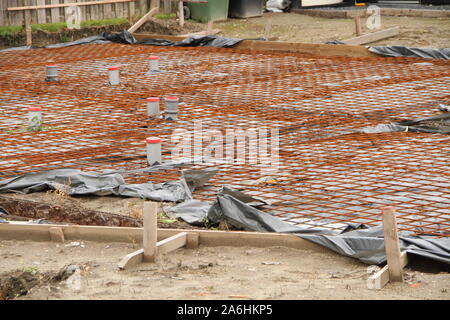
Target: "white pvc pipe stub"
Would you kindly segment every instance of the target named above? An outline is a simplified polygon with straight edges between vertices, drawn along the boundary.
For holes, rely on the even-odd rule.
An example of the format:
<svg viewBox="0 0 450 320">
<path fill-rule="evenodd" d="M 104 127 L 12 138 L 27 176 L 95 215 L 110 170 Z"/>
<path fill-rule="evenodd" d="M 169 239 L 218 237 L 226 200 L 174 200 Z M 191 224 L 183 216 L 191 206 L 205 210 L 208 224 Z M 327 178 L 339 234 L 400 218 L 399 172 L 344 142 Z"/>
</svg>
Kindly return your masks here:
<svg viewBox="0 0 450 320">
<path fill-rule="evenodd" d="M 58 70 L 57 65 L 53 64 L 48 64 L 46 67 L 46 78 L 45 80 L 49 82 L 54 82 L 59 81 L 58 76 Z"/>
<path fill-rule="evenodd" d="M 147 99 L 147 113 L 148 117 L 152 117 L 159 116 L 160 112 L 160 101 L 159 97 L 150 97 L 148 98 Z"/>
<path fill-rule="evenodd" d="M 149 58 L 148 56 L 149 64 L 149 72 L 159 72 L 159 57 L 157 56 L 150 56 Z"/>
<path fill-rule="evenodd" d="M 120 83 L 119 67 L 117 66 L 112 66 L 114 67 L 109 67 L 108 70 L 109 84 L 112 85 L 119 85 Z"/>
<path fill-rule="evenodd" d="M 147 161 L 150 166 L 160 164 L 162 164 L 161 147 L 161 139 L 158 137 L 147 137 L 146 141 Z"/>
<path fill-rule="evenodd" d="M 177 97 L 166 97 L 165 100 L 165 110 L 164 108 L 165 115 L 165 119 L 168 120 L 177 120 L 178 118 L 178 112 L 179 98 Z"/>
<path fill-rule="evenodd" d="M 41 129 L 42 121 L 42 111 L 41 107 L 29 107 L 28 110 L 28 129 L 31 130 L 37 130 Z"/>
</svg>

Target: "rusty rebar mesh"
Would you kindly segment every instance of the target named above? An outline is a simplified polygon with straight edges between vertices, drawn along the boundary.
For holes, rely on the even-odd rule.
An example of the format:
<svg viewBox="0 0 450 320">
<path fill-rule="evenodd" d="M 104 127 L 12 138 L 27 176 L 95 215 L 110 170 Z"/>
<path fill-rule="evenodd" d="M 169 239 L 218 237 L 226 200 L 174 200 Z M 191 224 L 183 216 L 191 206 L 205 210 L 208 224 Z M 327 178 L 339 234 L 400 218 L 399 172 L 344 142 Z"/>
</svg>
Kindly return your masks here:
<svg viewBox="0 0 450 320">
<path fill-rule="evenodd" d="M 181 168 L 218 167 L 219 172 L 206 186 L 196 191 L 194 197 L 212 201 L 222 185 L 230 185 L 269 201 L 264 210 L 294 224 L 309 228 L 320 227 L 341 229 L 344 223 L 380 224 L 380 206 L 393 205 L 397 208 L 399 229 L 436 236 L 448 236 L 450 229 L 450 137 L 446 135 L 404 132 L 372 134 L 357 133 L 357 129 L 394 121 L 435 115 L 439 103 L 450 104 L 450 63 L 445 61 L 393 58 L 359 58 L 327 57 L 209 48 L 180 48 L 111 44 L 97 44 L 53 49 L 38 49 L 0 54 L 0 178 L 4 179 L 26 173 L 59 168 L 75 168 L 87 171 L 129 170 L 147 167 L 144 138 L 157 135 L 163 139 L 163 160 L 169 160 L 173 146 L 171 136 L 175 129 L 194 130 L 194 122 L 202 120 L 203 129 L 216 129 L 225 135 L 227 129 L 278 129 L 280 136 L 280 165 L 278 171 L 264 174 L 261 163 L 204 163 L 151 173 L 136 173 L 125 175 L 128 183 L 159 182 L 179 179 Z M 164 97 L 169 95 L 182 98 L 178 122 L 147 118 L 145 97 L 154 96 Z M 27 109 L 30 105 L 43 107 L 43 131 L 27 132 Z M 121 65 L 121 84 L 113 87 L 107 84 L 107 66 Z M 45 65 L 51 61 L 58 65 L 60 82 L 45 82 Z M 148 75 L 148 55 L 159 55 L 161 72 Z"/>
</svg>

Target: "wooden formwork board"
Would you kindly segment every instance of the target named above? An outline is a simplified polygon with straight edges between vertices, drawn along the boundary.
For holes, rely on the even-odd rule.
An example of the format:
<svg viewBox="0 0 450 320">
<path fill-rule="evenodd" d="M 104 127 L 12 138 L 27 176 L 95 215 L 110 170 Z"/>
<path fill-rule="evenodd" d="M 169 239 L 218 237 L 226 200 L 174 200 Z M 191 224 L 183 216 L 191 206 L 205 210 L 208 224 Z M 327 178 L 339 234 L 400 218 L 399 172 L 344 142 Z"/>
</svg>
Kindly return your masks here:
<svg viewBox="0 0 450 320">
<path fill-rule="evenodd" d="M 371 52 L 366 48 L 362 46 L 321 44 L 296 43 L 271 41 L 249 40 L 243 40 L 234 46 L 233 49 L 256 50 L 279 52 L 291 52 L 316 55 L 321 56 L 334 56 L 357 57 L 379 57 L 379 56 Z M 137 40 L 141 40 L 147 38 L 159 39 L 173 41 L 179 41 L 184 39 L 184 37 L 178 36 L 170 36 L 145 33 L 134 33 L 133 35 Z"/>
<path fill-rule="evenodd" d="M 0 240 L 21 240 L 44 241 L 51 241 L 50 228 L 62 228 L 65 241 L 76 240 L 110 242 L 119 242 L 142 243 L 143 239 L 143 228 L 117 227 L 89 226 L 70 225 L 14 224 L 0 224 Z M 326 252 L 330 250 L 290 234 L 235 231 L 185 230 L 187 229 L 165 229 L 159 228 L 157 232 L 158 241 L 160 241 L 186 231 L 188 235 L 188 248 L 190 242 L 197 242 L 202 245 L 207 246 L 229 246 L 238 247 L 242 246 L 259 247 L 281 246 L 300 249 L 305 249 Z M 198 241 L 196 238 L 198 234 Z"/>
</svg>

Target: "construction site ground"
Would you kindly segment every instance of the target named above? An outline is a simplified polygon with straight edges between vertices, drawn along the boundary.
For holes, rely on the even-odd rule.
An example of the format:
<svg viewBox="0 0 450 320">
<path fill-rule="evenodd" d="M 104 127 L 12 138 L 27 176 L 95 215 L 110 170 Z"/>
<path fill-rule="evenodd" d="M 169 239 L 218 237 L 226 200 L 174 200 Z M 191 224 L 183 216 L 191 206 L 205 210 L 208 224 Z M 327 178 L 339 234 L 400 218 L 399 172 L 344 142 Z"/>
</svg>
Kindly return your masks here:
<svg viewBox="0 0 450 320">
<path fill-rule="evenodd" d="M 72 242 L 61 243 L 21 241 L 0 241 L 0 281 L 5 281 L 13 275 L 17 276 L 24 271 L 33 275 L 37 279 L 47 272 L 56 273 L 69 264 L 79 266 L 81 271 L 80 287 L 68 286 L 67 280 L 55 283 L 40 282 L 25 295 L 16 299 L 120 299 L 186 299 L 190 300 L 241 299 L 380 299 L 450 299 L 449 277 L 444 269 L 420 266 L 405 270 L 405 283 L 391 283 L 381 290 L 367 290 L 366 281 L 368 276 L 367 265 L 346 257 L 326 251 L 321 252 L 280 247 L 257 248 L 245 247 L 201 247 L 197 249 L 179 249 L 167 255 L 158 257 L 157 263 L 144 263 L 129 270 L 119 271 L 116 265 L 124 255 L 137 249 L 139 245 L 130 243 Z"/>
<path fill-rule="evenodd" d="M 13 75 L 3 76 L 4 103 L 12 112 L 5 116 L 5 152 L 10 160 L 1 171 L 7 178 L 19 173 L 36 172 L 34 160 L 50 169 L 53 159 L 58 165 L 96 170 L 116 168 L 137 169 L 145 165 L 141 143 L 148 132 L 167 135 L 166 124 L 150 126 L 140 110 L 134 110 L 152 90 L 159 95 L 181 94 L 191 109 L 183 109 L 182 120 L 207 116 L 213 124 L 220 127 L 224 121 L 223 110 L 229 111 L 230 122 L 236 117 L 231 111 L 279 122 L 280 113 L 269 108 L 269 102 L 280 103 L 279 97 L 292 99 L 283 102 L 299 101 L 301 114 L 291 106 L 286 106 L 283 121 L 299 125 L 288 127 L 287 136 L 296 129 L 293 141 L 312 138 L 325 141 L 324 146 L 331 150 L 328 156 L 312 144 L 284 150 L 291 169 L 303 176 L 280 176 L 274 185 L 249 185 L 258 178 L 251 168 L 233 175 L 226 166 L 206 189 L 199 190 L 199 198 L 212 200 L 220 185 L 231 182 L 252 189 L 279 190 L 284 198 L 274 193 L 265 196 L 283 199 L 282 206 L 270 208 L 287 219 L 297 218 L 289 211 L 315 215 L 315 209 L 340 223 L 341 217 L 360 222 L 358 214 L 365 209 L 362 222 L 373 225 L 379 222 L 379 205 L 397 203 L 402 214 L 402 229 L 419 230 L 422 224 L 440 237 L 448 232 L 448 186 L 446 161 L 434 162 L 448 155 L 447 137 L 421 136 L 408 132 L 368 136 L 361 134 L 333 138 L 334 129 L 356 129 L 406 117 L 432 116 L 438 102 L 448 102 L 448 66 L 443 62 L 428 62 L 407 60 L 347 59 L 274 54 L 255 57 L 255 53 L 214 50 L 168 48 L 108 44 L 58 49 L 34 55 L 32 51 L 20 53 L 21 68 L 12 53 L 4 54 L 3 71 Z M 57 272 L 70 263 L 82 268 L 81 290 L 75 291 L 62 283 L 41 283 L 20 299 L 286 299 L 450 299 L 448 269 L 433 264 L 424 266 L 409 265 L 404 284 L 388 284 L 381 292 L 366 290 L 367 265 L 324 249 L 320 252 L 279 247 L 261 248 L 201 247 L 197 250 L 182 249 L 160 258 L 156 264 L 143 264 L 131 270 L 119 272 L 116 264 L 125 255 L 139 248 L 141 244 L 79 242 L 62 244 L 21 241 L 0 241 L 1 280 L 23 271 L 37 275 L 43 272 Z M 354 22 L 350 19 L 326 19 L 292 14 L 273 14 L 271 36 L 286 41 L 321 43 L 354 36 Z M 438 18 L 383 17 L 383 27 L 401 26 L 400 36 L 375 43 L 416 46 L 449 47 L 450 21 Z M 137 217 L 143 202 L 139 199 L 112 197 L 68 197 L 56 194 L 40 193 L 17 197 L 41 202 L 58 203 Z M 39 132 L 49 140 L 35 140 L 35 154 L 30 155 L 26 145 L 17 143 L 23 118 L 23 106 L 35 104 L 35 96 L 45 100 L 50 114 L 48 132 Z M 224 37 L 256 38 L 264 35 L 265 17 L 214 24 Z M 165 59 L 164 67 L 184 81 L 169 76 L 161 89 L 157 80 L 141 77 L 144 58 L 155 52 Z M 103 85 L 104 92 L 86 88 L 96 88 L 105 81 L 104 74 L 96 71 L 114 63 L 125 63 L 124 86 L 113 95 L 108 94 L 110 87 Z M 43 85 L 43 70 L 47 55 L 60 63 L 64 86 Z M 40 156 L 49 148 L 53 150 L 53 140 L 60 146 L 60 132 L 69 134 L 63 159 Z M 72 109 L 74 123 L 65 120 L 66 101 L 75 97 L 85 102 L 80 109 Z M 92 136 L 100 135 L 100 124 L 108 135 L 100 136 L 96 150 L 78 154 L 80 146 L 91 145 Z M 129 127 L 130 135 L 113 136 L 115 121 L 119 119 Z M 155 181 L 172 181 L 180 177 L 178 172 L 156 174 Z M 108 119 L 100 121 L 99 101 L 113 111 Z M 193 65 L 195 72 L 204 77 L 201 83 L 193 82 L 192 72 L 184 72 L 184 65 Z M 90 140 L 82 141 L 83 135 L 72 135 L 71 125 L 80 125 Z M 347 176 L 356 165 L 366 177 Z M 350 79 L 354 81 L 349 104 L 345 97 Z M 311 91 L 305 92 L 294 86 L 299 78 L 308 80 L 300 84 Z M 274 96 L 267 97 L 266 81 L 273 85 Z M 429 177 L 416 186 L 410 184 L 426 173 Z M 151 180 L 143 176 L 131 176 L 136 183 Z M 226 66 L 220 73 L 212 69 L 213 64 Z M 358 72 L 347 78 L 345 66 Z M 428 210 L 434 211 L 437 220 L 428 220 Z M 226 108 L 237 104 L 249 104 L 243 109 Z M 92 112 L 92 119 L 84 120 L 85 110 Z M 367 168 L 368 158 L 380 166 Z M 269 57 L 277 68 L 266 67 Z M 369 90 L 377 99 L 361 95 Z M 115 145 L 100 140 L 113 137 Z M 312 156 L 305 160 L 300 148 Z M 305 208 L 304 200 L 311 198 L 310 206 Z M 219 87 L 212 80 L 227 88 L 226 93 Z M 329 161 L 321 165 L 315 157 Z M 397 103 L 408 108 L 391 108 Z M 320 99 L 309 102 L 318 93 Z M 11 129 L 8 120 L 18 127 Z M 215 104 L 223 106 L 218 112 Z M 325 110 L 318 115 L 319 106 Z"/>
<path fill-rule="evenodd" d="M 266 13 L 261 17 L 257 17 L 245 19 L 229 19 L 225 21 L 214 23 L 213 29 L 221 29 L 220 36 L 250 39 L 264 37 L 268 17 L 272 18 L 269 36 L 278 38 L 278 41 L 310 43 L 322 43 L 334 40 L 344 40 L 355 36 L 355 23 L 353 19 L 315 17 L 296 13 Z M 381 16 L 381 30 L 396 26 L 400 26 L 400 32 L 398 36 L 371 43 L 370 45 L 396 45 L 418 47 L 450 47 L 450 21 L 449 17 L 434 18 L 397 16 Z M 45 45 L 51 43 L 75 40 L 84 37 L 98 34 L 106 30 L 117 31 L 131 26 L 131 24 L 121 24 L 116 26 L 75 30 L 66 30 L 60 33 L 51 33 L 40 31 L 33 34 L 35 45 Z M 137 32 L 171 35 L 182 35 L 206 30 L 206 24 L 188 20 L 183 28 L 179 27 L 176 19 L 155 19 L 155 22 L 149 22 L 142 26 Z M 24 45 L 26 34 L 22 33 L 15 36 L 0 36 L 0 47 Z M 363 33 L 373 32 L 365 27 L 365 19 L 363 19 Z"/>
</svg>

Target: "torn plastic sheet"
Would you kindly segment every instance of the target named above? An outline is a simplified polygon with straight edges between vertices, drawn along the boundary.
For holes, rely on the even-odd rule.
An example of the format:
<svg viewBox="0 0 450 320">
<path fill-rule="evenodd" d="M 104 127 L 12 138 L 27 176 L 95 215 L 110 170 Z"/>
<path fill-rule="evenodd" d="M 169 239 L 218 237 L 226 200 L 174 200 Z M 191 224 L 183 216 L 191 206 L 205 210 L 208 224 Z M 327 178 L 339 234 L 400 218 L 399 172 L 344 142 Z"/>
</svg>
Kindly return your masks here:
<svg viewBox="0 0 450 320">
<path fill-rule="evenodd" d="M 380 55 L 394 57 L 410 57 L 438 59 L 443 59 L 447 60 L 450 59 L 450 48 L 418 48 L 399 46 L 372 46 L 367 48 L 369 51 Z"/>
<path fill-rule="evenodd" d="M 42 47 L 45 48 L 59 48 L 85 44 L 106 43 L 112 42 L 126 44 L 137 44 L 161 46 L 186 46 L 193 47 L 197 46 L 214 47 L 231 47 L 243 40 L 242 39 L 232 38 L 228 38 L 212 35 L 200 36 L 202 35 L 191 36 L 177 42 L 166 40 L 149 38 L 145 38 L 139 41 L 136 40 L 133 35 L 126 30 L 114 33 L 110 32 L 105 32 L 100 35 L 88 37 L 73 41 L 64 43 L 53 44 Z M 10 48 L 2 50 L 0 52 L 29 49 L 34 47 L 24 46 L 22 47 Z"/>
<path fill-rule="evenodd" d="M 28 193 L 37 192 L 55 189 L 60 189 L 70 195 L 111 195 L 140 198 L 157 201 L 181 202 L 192 199 L 192 195 L 187 180 L 183 178 L 178 181 L 155 184 L 150 182 L 142 184 L 126 184 L 121 174 L 112 172 L 100 174 L 83 172 L 79 170 L 67 169 L 59 169 L 36 173 L 28 174 L 16 177 L 8 180 L 0 181 L 0 192 L 15 192 Z M 195 177 L 191 176 L 188 181 L 193 184 L 200 184 L 195 179 L 200 179 L 205 182 L 201 172 L 197 172 Z M 211 176 L 210 171 L 204 174 Z"/>
<path fill-rule="evenodd" d="M 216 218 L 217 212 L 209 211 L 215 206 L 211 202 L 195 200 L 193 199 L 176 205 L 172 207 L 164 208 L 165 213 L 171 218 L 179 218 L 190 224 L 197 225 L 204 225 L 206 221 L 213 223 L 218 223 L 221 221 Z M 239 200 L 247 205 L 251 207 L 265 205 L 269 203 L 257 197 L 250 196 L 228 186 L 223 186 L 218 195 L 218 196 L 227 195 Z"/>
<path fill-rule="evenodd" d="M 436 116 L 424 118 L 413 120 L 406 120 L 390 124 L 380 124 L 376 126 L 363 128 L 355 131 L 363 133 L 379 133 L 392 132 L 409 131 L 414 132 L 433 133 L 450 134 L 450 112 L 447 112 Z"/>
<path fill-rule="evenodd" d="M 382 227 L 378 226 L 365 229 L 360 229 L 364 226 L 351 226 L 351 229 L 358 229 L 352 231 L 341 233 L 334 231 L 319 228 L 307 229 L 298 227 L 262 211 L 250 206 L 227 194 L 219 194 L 217 200 L 209 210 L 207 216 L 209 220 L 216 223 L 223 219 L 235 227 L 246 230 L 262 232 L 277 232 L 294 234 L 302 238 L 328 248 L 340 254 L 358 259 L 363 262 L 369 264 L 381 264 L 386 262 L 383 233 Z M 400 233 L 400 244 L 402 251 L 445 263 L 450 264 L 450 238 L 429 238 L 425 236 L 418 237 L 414 237 L 404 233 Z"/>
</svg>

